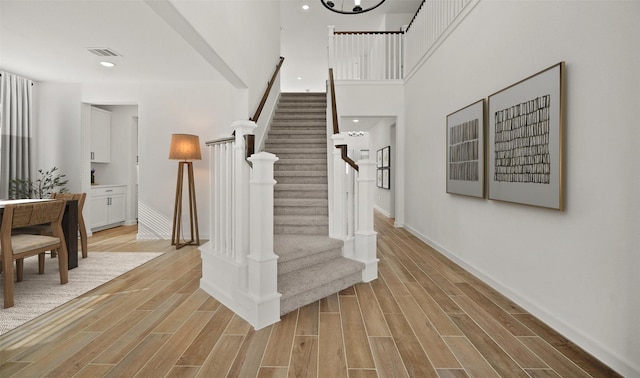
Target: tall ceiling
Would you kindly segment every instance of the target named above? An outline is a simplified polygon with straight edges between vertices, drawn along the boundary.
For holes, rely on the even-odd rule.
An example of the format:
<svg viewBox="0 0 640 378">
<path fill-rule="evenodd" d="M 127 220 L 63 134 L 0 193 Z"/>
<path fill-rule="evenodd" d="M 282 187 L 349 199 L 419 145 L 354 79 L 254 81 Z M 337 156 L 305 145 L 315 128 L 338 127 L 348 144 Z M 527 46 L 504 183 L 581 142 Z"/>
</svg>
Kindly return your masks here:
<svg viewBox="0 0 640 378">
<path fill-rule="evenodd" d="M 196 51 L 142 0 L 0 0 L 0 68 L 39 81 L 70 82 L 135 82 L 157 80 L 223 80 L 217 70 Z M 408 23 L 422 0 L 388 0 L 376 10 L 360 15 L 340 15 L 324 9 L 319 0 L 279 0 L 281 4 L 281 55 L 286 58 L 281 77 L 283 89 L 291 91 L 324 90 L 327 66 L 326 57 L 327 25 L 335 25 L 337 30 L 384 30 L 386 25 Z M 120 55 L 106 59 L 90 53 L 87 49 L 108 47 Z M 98 65 L 101 60 L 109 60 L 117 65 L 111 69 Z M 237 2 L 257 0 L 201 0 Z M 310 5 L 308 10 L 301 9 L 304 3 Z M 352 0 L 333 0 L 338 4 Z M 392 16 L 384 17 L 385 13 L 396 14 Z"/>
</svg>

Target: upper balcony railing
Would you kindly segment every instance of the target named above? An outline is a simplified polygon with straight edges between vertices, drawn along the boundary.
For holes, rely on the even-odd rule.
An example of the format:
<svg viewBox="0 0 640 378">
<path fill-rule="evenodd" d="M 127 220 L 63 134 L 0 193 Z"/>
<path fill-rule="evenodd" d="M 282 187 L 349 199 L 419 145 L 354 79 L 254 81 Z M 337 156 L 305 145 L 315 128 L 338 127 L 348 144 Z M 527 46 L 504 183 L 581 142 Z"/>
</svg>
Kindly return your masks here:
<svg viewBox="0 0 640 378">
<path fill-rule="evenodd" d="M 334 69 L 335 80 L 402 80 L 418 66 L 440 43 L 456 24 L 470 4 L 476 3 L 480 0 L 424 0 L 408 26 L 404 27 L 402 31 L 345 32 L 335 31 L 335 27 L 330 26 L 328 46 L 329 54 L 329 67 Z"/>
<path fill-rule="evenodd" d="M 336 80 L 402 80 L 403 56 L 403 37 L 402 32 L 384 32 L 380 31 L 372 32 L 336 32 L 333 26 L 329 26 L 329 58 L 330 66 L 335 70 Z"/>
</svg>

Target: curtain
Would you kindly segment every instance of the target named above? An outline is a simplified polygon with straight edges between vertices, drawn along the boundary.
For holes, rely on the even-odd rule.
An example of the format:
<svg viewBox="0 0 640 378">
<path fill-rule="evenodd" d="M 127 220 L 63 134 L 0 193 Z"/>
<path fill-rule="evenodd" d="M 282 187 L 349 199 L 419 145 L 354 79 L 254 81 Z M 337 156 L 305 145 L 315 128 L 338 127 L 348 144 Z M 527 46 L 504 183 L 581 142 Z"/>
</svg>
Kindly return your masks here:
<svg viewBox="0 0 640 378">
<path fill-rule="evenodd" d="M 9 184 L 12 179 L 21 179 L 25 180 L 30 178 L 31 166 L 30 157 L 31 153 L 32 123 L 32 81 L 10 73 L 0 72 L 0 131 L 1 135 L 0 152 L 0 199 L 9 198 Z"/>
</svg>

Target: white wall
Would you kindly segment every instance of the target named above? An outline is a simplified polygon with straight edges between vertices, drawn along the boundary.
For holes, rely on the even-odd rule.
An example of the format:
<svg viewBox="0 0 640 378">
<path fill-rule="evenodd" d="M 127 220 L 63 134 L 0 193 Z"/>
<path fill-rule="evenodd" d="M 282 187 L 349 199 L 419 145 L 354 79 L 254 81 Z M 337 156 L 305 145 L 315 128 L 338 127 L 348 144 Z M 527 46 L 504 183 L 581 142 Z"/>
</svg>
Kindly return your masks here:
<svg viewBox="0 0 640 378">
<path fill-rule="evenodd" d="M 220 1 L 171 1 L 177 10 L 182 14 L 223 60 L 245 83 L 248 93 L 243 114 L 237 119 L 248 119 L 255 111 L 266 88 L 267 83 L 273 72 L 280 56 L 280 6 L 278 1 L 245 0 L 241 1 L 218 0 Z"/>
<path fill-rule="evenodd" d="M 209 193 L 208 149 L 203 145 L 206 141 L 229 136 L 231 132 L 230 125 L 235 119 L 234 103 L 238 91 L 225 82 L 155 82 L 137 86 L 114 84 L 112 86 L 84 84 L 81 98 L 85 102 L 108 104 L 116 104 L 124 101 L 138 103 L 139 168 L 138 209 L 139 226 L 138 237 L 148 239 L 170 239 L 175 199 L 177 172 L 177 162 L 168 158 L 171 134 L 178 133 L 199 134 L 203 159 L 199 161 L 194 161 L 194 169 L 200 237 L 206 240 L 209 236 Z M 183 224 L 188 224 L 188 213 L 183 212 Z M 185 195 L 183 208 L 188 208 Z"/>
<path fill-rule="evenodd" d="M 392 147 L 391 130 L 392 125 L 388 119 L 383 119 L 370 130 L 371 149 L 370 154 L 372 160 L 376 160 L 377 151 L 385 147 L 390 146 L 392 156 L 397 147 L 393 146 Z M 394 198 L 391 191 L 395 191 L 395 186 L 392 179 L 390 178 L 392 184 L 391 185 L 390 189 L 384 189 L 376 186 L 374 190 L 374 207 L 387 217 L 395 217 L 394 204 L 391 203 Z M 392 158 L 390 171 L 393 175 L 395 171 L 395 159 Z"/>
<path fill-rule="evenodd" d="M 77 192 L 81 190 L 82 171 L 81 164 L 81 86 L 77 84 L 51 83 L 35 83 L 34 88 L 34 114 L 35 126 L 33 131 L 35 146 L 34 158 L 36 163 L 32 167 L 37 171 L 38 169 L 49 170 L 55 166 L 59 168 L 59 172 L 66 175 L 68 180 L 67 189 L 71 192 Z"/>
<path fill-rule="evenodd" d="M 336 100 L 340 117 L 396 117 L 396 146 L 403 146 L 405 137 L 404 88 L 401 82 L 374 82 L 338 81 L 334 84 L 336 88 Z M 404 162 L 405 158 L 404 149 L 400 151 L 392 151 L 394 158 L 393 174 L 395 178 L 395 193 L 404 193 Z M 395 195 L 395 226 L 404 226 L 404 195 Z M 376 149 L 372 147 L 370 154 L 371 159 L 375 160 Z M 331 151 L 334 146 L 329 146 Z M 331 171 L 328 176 L 331 177 Z"/>
<path fill-rule="evenodd" d="M 228 95 L 234 91 L 227 83 L 155 83 L 147 85 L 141 90 L 139 106 L 139 223 L 139 237 L 170 239 L 176 187 L 177 162 L 168 158 L 171 134 L 176 133 L 186 133 L 200 135 L 202 159 L 193 163 L 194 169 L 200 236 L 203 240 L 209 238 L 209 169 L 208 148 L 204 146 L 205 141 L 229 136 L 231 132 L 230 126 L 233 121 L 233 96 Z M 183 225 L 188 224 L 188 212 L 183 211 Z M 183 209 L 188 209 L 188 203 L 184 202 Z"/>
<path fill-rule="evenodd" d="M 382 30 L 389 31 L 401 31 L 402 27 L 407 26 L 413 17 L 415 13 L 409 14 L 386 14 L 384 18 Z"/>
<path fill-rule="evenodd" d="M 640 376 L 640 274 L 640 221 L 638 151 L 640 107 L 640 25 L 637 21 L 640 5 L 638 1 L 481 1 L 406 85 L 406 211 L 406 226 L 440 251 L 448 255 L 551 326 L 626 376 Z M 566 61 L 566 107 L 565 182 L 566 210 L 562 212 L 520 205 L 447 194 L 445 180 L 445 123 L 446 115 L 561 61 Z"/>
</svg>

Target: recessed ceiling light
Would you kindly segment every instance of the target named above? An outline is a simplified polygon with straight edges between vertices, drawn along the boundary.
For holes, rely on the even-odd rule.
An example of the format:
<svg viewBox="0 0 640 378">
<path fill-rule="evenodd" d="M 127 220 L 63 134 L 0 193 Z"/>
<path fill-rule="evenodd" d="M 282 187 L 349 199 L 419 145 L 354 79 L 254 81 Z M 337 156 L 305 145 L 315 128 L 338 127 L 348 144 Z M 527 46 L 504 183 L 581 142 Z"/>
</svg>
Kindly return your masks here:
<svg viewBox="0 0 640 378">
<path fill-rule="evenodd" d="M 352 122 L 357 123 L 359 122 L 359 119 L 353 119 Z"/>
<path fill-rule="evenodd" d="M 115 65 L 114 63 L 107 61 L 101 61 L 100 64 L 105 67 L 114 67 Z"/>
<path fill-rule="evenodd" d="M 302 9 L 305 10 L 309 10 L 310 8 L 310 6 L 306 4 L 304 4 L 303 6 L 302 4 Z"/>
<path fill-rule="evenodd" d="M 297 80 L 302 80 L 302 77 L 297 77 Z"/>
</svg>

